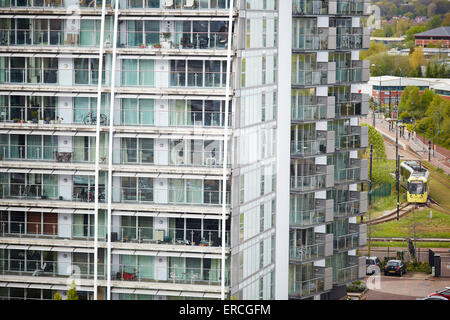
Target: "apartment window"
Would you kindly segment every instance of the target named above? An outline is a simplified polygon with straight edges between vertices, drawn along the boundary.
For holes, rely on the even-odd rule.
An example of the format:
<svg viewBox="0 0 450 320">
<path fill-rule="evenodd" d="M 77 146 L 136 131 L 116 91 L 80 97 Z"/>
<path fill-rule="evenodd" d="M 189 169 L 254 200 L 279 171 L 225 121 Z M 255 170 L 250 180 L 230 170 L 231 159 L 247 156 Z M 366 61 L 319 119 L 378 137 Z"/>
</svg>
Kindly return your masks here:
<svg viewBox="0 0 450 320">
<path fill-rule="evenodd" d="M 98 84 L 99 60 L 96 58 L 74 58 L 74 64 L 75 84 L 80 85 L 93 85 Z M 105 67 L 105 60 L 103 60 L 102 79 L 102 84 L 106 83 L 105 74 L 106 76 Z"/>
<path fill-rule="evenodd" d="M 127 86 L 155 86 L 154 71 L 154 60 L 149 60 L 141 59 L 143 60 L 129 59 L 122 59 L 122 85 Z"/>
<path fill-rule="evenodd" d="M 147 178 L 125 177 L 121 177 L 121 194 L 124 201 L 153 202 L 153 178 Z"/>
<path fill-rule="evenodd" d="M 121 123 L 125 125 L 154 125 L 154 99 L 137 99 L 125 98 L 121 100 L 121 117 L 122 115 Z"/>
<path fill-rule="evenodd" d="M 84 214 L 72 214 L 72 237 L 85 237 L 90 238 L 95 236 L 95 219 L 94 215 Z M 104 240 L 106 233 L 106 216 L 104 210 L 99 210 L 98 219 L 98 237 Z"/>
<path fill-rule="evenodd" d="M 121 163 L 154 163 L 154 140 L 145 138 L 141 139 L 131 138 L 121 138 Z"/>
<path fill-rule="evenodd" d="M 7 83 L 20 83 L 41 84 L 39 83 L 52 84 L 58 82 L 58 58 L 36 58 L 14 57 L 0 57 L 0 82 Z"/>
<path fill-rule="evenodd" d="M 223 126 L 224 122 L 225 101 L 215 100 L 170 100 L 169 105 L 169 111 L 170 125 L 177 126 L 195 126 L 216 127 Z"/>
<path fill-rule="evenodd" d="M 177 87 L 225 87 L 226 77 L 225 73 L 226 69 L 226 61 L 222 61 L 184 60 L 172 60 L 170 63 L 170 86 Z"/>
<path fill-rule="evenodd" d="M 97 113 L 97 98 L 77 97 L 73 99 L 73 120 L 75 123 L 92 124 L 96 125 Z M 108 95 L 102 95 L 100 105 L 100 124 L 104 125 L 107 124 L 107 120 L 109 115 L 109 99 Z"/>
<path fill-rule="evenodd" d="M 135 47 L 143 45 L 149 46 L 150 45 L 154 45 L 160 42 L 160 21 L 143 21 L 132 20 L 126 21 L 127 27 L 127 45 L 130 47 Z"/>
<path fill-rule="evenodd" d="M 95 137 L 89 137 L 77 136 L 73 138 L 73 160 L 77 162 L 91 162 L 95 161 L 95 157 L 96 147 Z M 100 140 L 99 159 L 100 163 L 105 162 L 107 157 L 107 150 L 106 137 L 105 133 L 100 135 Z"/>
</svg>

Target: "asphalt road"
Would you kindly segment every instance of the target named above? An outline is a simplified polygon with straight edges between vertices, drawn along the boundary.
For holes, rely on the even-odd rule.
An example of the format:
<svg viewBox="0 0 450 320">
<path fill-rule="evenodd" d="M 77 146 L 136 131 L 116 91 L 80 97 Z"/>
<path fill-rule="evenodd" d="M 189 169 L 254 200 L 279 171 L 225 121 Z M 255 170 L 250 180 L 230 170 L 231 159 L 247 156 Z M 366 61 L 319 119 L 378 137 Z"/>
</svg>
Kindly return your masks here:
<svg viewBox="0 0 450 320">
<path fill-rule="evenodd" d="M 422 298 L 435 291 L 450 285 L 450 278 L 435 278 L 423 273 L 406 273 L 403 277 L 395 276 L 387 276 L 381 275 L 378 287 L 377 282 L 372 280 L 373 278 L 366 277 L 365 279 L 367 284 L 373 284 L 376 288 L 369 289 L 365 296 L 367 300 L 416 300 L 416 298 Z"/>
</svg>

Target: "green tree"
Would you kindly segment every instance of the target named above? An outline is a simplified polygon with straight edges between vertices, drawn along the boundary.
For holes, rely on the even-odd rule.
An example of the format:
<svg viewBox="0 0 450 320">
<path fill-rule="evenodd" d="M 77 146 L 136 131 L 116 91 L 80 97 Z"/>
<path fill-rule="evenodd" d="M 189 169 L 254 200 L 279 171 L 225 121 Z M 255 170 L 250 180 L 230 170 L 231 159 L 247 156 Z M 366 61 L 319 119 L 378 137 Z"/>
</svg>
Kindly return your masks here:
<svg viewBox="0 0 450 320">
<path fill-rule="evenodd" d="M 441 25 L 442 19 L 441 15 L 434 15 L 427 21 L 426 26 L 427 30 L 430 30 L 439 27 Z"/>
<path fill-rule="evenodd" d="M 58 292 L 56 292 L 53 297 L 53 300 L 63 300 L 61 294 Z"/>
<path fill-rule="evenodd" d="M 369 146 L 365 151 L 365 158 L 368 158 L 370 153 L 370 145 L 373 145 L 373 156 L 377 158 L 380 158 L 387 159 L 385 147 L 383 138 L 381 134 L 372 126 L 366 124 L 362 124 L 362 126 L 368 126 L 368 140 Z"/>
<path fill-rule="evenodd" d="M 408 29 L 405 33 L 406 36 L 405 41 L 412 41 L 414 40 L 414 36 L 415 34 L 423 32 L 427 30 L 427 29 L 425 26 L 421 25 L 417 25 Z"/>
<path fill-rule="evenodd" d="M 450 26 L 450 13 L 447 13 L 442 21 L 441 26 Z"/>
<path fill-rule="evenodd" d="M 75 282 L 72 282 L 71 286 L 67 293 L 67 300 L 79 300 L 76 289 Z"/>
</svg>

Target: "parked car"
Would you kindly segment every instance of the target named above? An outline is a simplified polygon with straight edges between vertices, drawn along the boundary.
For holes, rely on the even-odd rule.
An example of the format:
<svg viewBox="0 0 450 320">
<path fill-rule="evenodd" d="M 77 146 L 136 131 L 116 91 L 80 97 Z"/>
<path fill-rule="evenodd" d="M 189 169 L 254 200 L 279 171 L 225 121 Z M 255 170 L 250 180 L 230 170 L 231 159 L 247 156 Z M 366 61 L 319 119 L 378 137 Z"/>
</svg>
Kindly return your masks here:
<svg viewBox="0 0 450 320">
<path fill-rule="evenodd" d="M 415 300 L 436 300 L 446 301 L 450 300 L 446 298 L 441 296 L 428 296 L 424 298 L 418 298 Z"/>
<path fill-rule="evenodd" d="M 366 274 L 368 275 L 372 275 L 376 273 L 380 273 L 382 268 L 382 264 L 379 258 L 375 256 L 371 256 L 373 257 L 366 257 Z"/>
<path fill-rule="evenodd" d="M 389 260 L 386 265 L 384 269 L 384 275 L 396 274 L 397 275 L 402 276 L 405 272 L 406 274 L 406 265 L 400 260 Z"/>
<path fill-rule="evenodd" d="M 428 297 L 443 297 L 449 300 L 450 300 L 450 287 L 444 287 L 446 288 L 437 291 L 428 295 Z"/>
</svg>

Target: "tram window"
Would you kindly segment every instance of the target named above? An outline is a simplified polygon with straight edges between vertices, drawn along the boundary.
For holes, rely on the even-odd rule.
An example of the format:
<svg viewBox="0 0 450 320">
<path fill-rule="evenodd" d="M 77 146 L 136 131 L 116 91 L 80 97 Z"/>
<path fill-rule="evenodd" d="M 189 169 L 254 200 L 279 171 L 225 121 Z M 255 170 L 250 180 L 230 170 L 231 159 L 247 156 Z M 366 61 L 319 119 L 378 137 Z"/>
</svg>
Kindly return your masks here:
<svg viewBox="0 0 450 320">
<path fill-rule="evenodd" d="M 409 185 L 409 193 L 412 194 L 423 194 L 424 192 L 424 184 L 421 182 L 411 182 Z"/>
</svg>

